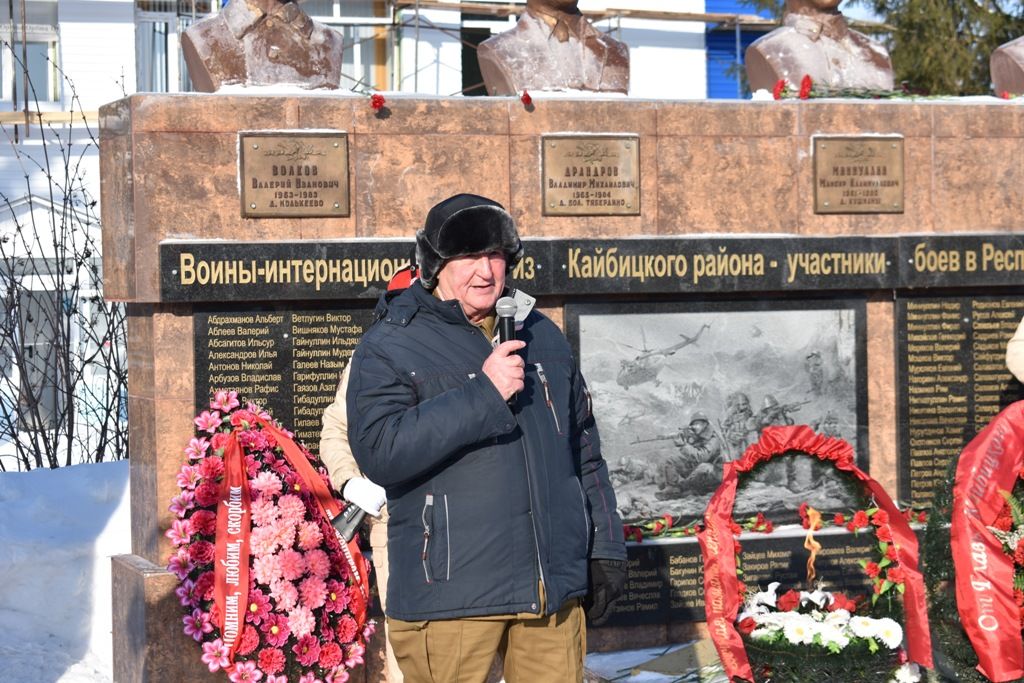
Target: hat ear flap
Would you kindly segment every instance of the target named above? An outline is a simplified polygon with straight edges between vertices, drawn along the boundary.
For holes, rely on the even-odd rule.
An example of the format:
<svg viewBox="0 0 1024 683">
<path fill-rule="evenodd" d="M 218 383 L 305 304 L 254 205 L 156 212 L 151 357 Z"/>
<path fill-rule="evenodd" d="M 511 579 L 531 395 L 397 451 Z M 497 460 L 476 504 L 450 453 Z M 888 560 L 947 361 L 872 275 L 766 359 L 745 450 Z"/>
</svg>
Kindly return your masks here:
<svg viewBox="0 0 1024 683">
<path fill-rule="evenodd" d="M 416 234 L 416 262 L 420 270 L 419 278 L 423 287 L 428 290 L 435 289 L 437 282 L 437 276 L 443 263 L 443 259 L 431 246 L 423 230 L 419 230 Z"/>
</svg>

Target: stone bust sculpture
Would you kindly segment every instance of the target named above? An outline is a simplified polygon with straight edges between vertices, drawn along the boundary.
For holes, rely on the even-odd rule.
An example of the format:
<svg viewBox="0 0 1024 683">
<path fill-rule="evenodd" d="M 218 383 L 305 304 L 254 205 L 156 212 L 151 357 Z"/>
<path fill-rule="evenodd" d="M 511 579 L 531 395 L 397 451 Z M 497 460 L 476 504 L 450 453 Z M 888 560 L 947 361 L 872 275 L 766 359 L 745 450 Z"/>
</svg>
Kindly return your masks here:
<svg viewBox="0 0 1024 683">
<path fill-rule="evenodd" d="M 629 86 L 629 53 L 626 45 L 595 29 L 579 11 L 576 0 L 527 0 L 526 8 L 515 28 L 483 41 L 478 48 L 478 59 L 486 88 L 489 95 L 513 95 L 525 90 L 579 90 L 627 93 Z"/>
<path fill-rule="evenodd" d="M 220 12 L 191 26 L 182 36 L 182 49 L 195 90 L 212 93 L 224 85 L 234 84 L 255 85 L 292 84 L 308 88 L 339 88 L 342 59 L 342 36 L 335 31 L 313 21 L 295 3 L 288 0 L 231 0 Z"/>
<path fill-rule="evenodd" d="M 779 79 L 784 79 L 793 86 L 798 86 L 804 75 L 809 75 L 815 85 L 831 88 L 849 88 L 871 90 L 891 90 L 893 86 L 893 72 L 888 52 L 883 46 L 849 27 L 843 15 L 837 10 L 840 0 L 787 0 L 782 25 L 754 42 L 747 48 L 745 63 L 750 88 L 771 90 Z"/>
<path fill-rule="evenodd" d="M 997 47 L 990 57 L 990 71 L 995 93 L 999 95 L 1004 92 L 1014 95 L 1024 94 L 1024 35 Z"/>
</svg>

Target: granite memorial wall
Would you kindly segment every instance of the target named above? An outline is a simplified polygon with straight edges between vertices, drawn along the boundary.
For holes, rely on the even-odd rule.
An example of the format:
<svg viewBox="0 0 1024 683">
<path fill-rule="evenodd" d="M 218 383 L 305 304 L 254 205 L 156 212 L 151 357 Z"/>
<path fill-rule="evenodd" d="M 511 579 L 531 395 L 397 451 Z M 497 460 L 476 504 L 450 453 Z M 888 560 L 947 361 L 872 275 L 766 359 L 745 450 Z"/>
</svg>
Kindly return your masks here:
<svg viewBox="0 0 1024 683">
<path fill-rule="evenodd" d="M 137 95 L 104 107 L 101 117 L 106 296 L 129 302 L 132 555 L 114 559 L 116 679 L 143 680 L 158 670 L 201 681 L 204 670 L 180 631 L 173 577 L 164 570 L 168 503 L 194 415 L 214 388 L 233 388 L 265 404 L 309 446 L 317 446 L 319 418 L 388 278 L 410 258 L 413 234 L 431 204 L 453 192 L 474 190 L 508 206 L 526 242 L 527 256 L 511 276 L 568 334 L 591 386 L 606 452 L 627 518 L 670 513 L 697 518 L 714 481 L 668 484 L 657 475 L 677 448 L 670 437 L 701 412 L 713 426 L 723 457 L 732 458 L 757 435 L 729 430 L 739 393 L 753 412 L 774 400 L 787 417 L 854 442 L 859 465 L 903 501 L 926 506 L 935 480 L 985 420 L 1022 392 L 1001 365 L 1001 351 L 1024 311 L 1024 248 L 1015 234 L 1024 200 L 999 190 L 1024 181 L 1019 154 L 993 154 L 1024 137 L 1024 114 L 996 103 L 958 106 L 935 103 L 689 103 L 546 99 L 527 112 L 516 99 L 393 99 L 387 117 L 376 116 L 360 99 L 319 95 L 187 96 Z M 609 625 L 588 634 L 592 648 L 665 643 L 702 634 L 702 571 L 694 539 L 631 543 L 629 583 Z M 773 534 L 743 540 L 747 581 L 798 581 L 804 561 L 800 537 Z M 858 562 L 870 552 L 860 537 L 826 532 L 818 572 L 848 590 L 864 583 Z M 818 484 L 797 471 L 776 483 L 782 519 Z M 362 675 L 377 681 L 381 663 L 377 652 Z"/>
</svg>

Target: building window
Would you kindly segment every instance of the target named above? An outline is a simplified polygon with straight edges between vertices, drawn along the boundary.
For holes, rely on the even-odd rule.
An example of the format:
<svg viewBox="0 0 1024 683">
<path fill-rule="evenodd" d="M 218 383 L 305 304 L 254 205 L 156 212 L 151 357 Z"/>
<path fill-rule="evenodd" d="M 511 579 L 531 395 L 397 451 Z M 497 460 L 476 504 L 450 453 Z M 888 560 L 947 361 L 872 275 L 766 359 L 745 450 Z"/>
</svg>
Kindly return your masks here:
<svg viewBox="0 0 1024 683">
<path fill-rule="evenodd" d="M 61 95 L 61 82 L 58 69 L 58 30 L 56 1 L 30 0 L 25 3 L 25 13 L 23 17 L 20 2 L 14 5 L 13 22 L 9 3 L 0 3 L 0 38 L 12 47 L 0 54 L 0 88 L 4 100 L 24 102 L 26 71 L 29 83 L 27 99 L 31 106 L 35 102 L 58 102 Z"/>
<path fill-rule="evenodd" d="M 137 90 L 147 92 L 185 92 L 193 89 L 180 46 L 180 38 L 192 23 L 204 19 L 220 5 L 220 1 L 202 0 L 135 0 Z"/>
</svg>

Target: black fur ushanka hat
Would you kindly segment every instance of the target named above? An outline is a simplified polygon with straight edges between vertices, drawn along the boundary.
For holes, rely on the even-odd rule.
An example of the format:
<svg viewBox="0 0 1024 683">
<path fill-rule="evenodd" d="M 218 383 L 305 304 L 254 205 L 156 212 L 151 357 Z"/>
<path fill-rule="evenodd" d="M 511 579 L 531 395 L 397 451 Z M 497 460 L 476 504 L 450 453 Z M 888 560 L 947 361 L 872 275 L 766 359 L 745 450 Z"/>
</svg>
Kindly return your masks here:
<svg viewBox="0 0 1024 683">
<path fill-rule="evenodd" d="M 420 280 L 426 289 L 431 290 L 436 286 L 438 273 L 447 261 L 457 257 L 499 251 L 507 253 L 509 271 L 521 260 L 524 250 L 512 217 L 499 203 L 481 196 L 470 194 L 457 194 L 437 204 L 428 212 L 423 228 L 416 233 L 416 258 L 420 271 Z"/>
</svg>

